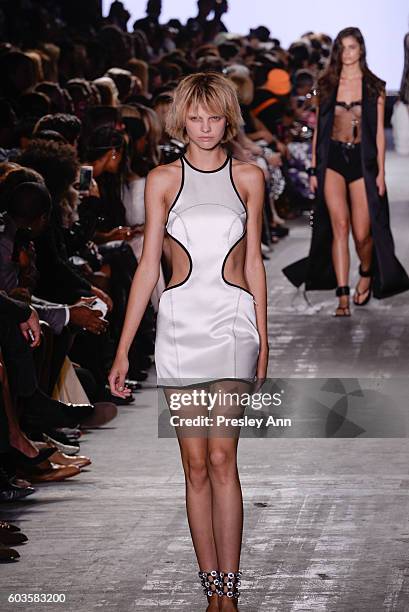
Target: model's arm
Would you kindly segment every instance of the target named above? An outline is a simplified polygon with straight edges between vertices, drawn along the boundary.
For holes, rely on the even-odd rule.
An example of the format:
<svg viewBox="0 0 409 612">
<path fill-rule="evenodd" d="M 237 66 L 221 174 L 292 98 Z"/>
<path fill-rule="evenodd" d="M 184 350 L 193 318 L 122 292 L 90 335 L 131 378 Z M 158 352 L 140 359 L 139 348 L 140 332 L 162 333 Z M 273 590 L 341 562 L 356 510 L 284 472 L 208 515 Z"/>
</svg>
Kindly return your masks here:
<svg viewBox="0 0 409 612">
<path fill-rule="evenodd" d="M 312 146 L 311 167 L 316 168 L 317 161 L 316 157 L 317 137 L 318 130 L 319 112 L 319 107 L 317 104 L 316 113 L 316 126 L 314 130 L 312 142 Z M 316 193 L 318 186 L 318 181 L 316 175 L 312 175 L 309 182 L 310 186 L 311 193 Z"/>
<path fill-rule="evenodd" d="M 377 107 L 377 134 L 376 138 L 377 150 L 378 174 L 376 179 L 376 183 L 379 195 L 382 197 L 385 192 L 385 138 L 384 125 L 385 103 L 385 93 L 382 93 L 378 98 Z"/>
<path fill-rule="evenodd" d="M 259 167 L 246 165 L 245 184 L 242 180 L 242 186 L 246 185 L 246 199 L 248 215 L 247 220 L 247 237 L 246 258 L 244 272 L 245 277 L 251 292 L 254 296 L 256 303 L 255 307 L 258 332 L 260 337 L 260 349 L 257 368 L 257 379 L 266 377 L 269 350 L 268 346 L 267 323 L 267 295 L 265 270 L 261 250 L 262 215 L 265 193 L 265 185 L 263 172 Z"/>
<path fill-rule="evenodd" d="M 317 104 L 316 113 L 316 127 L 314 130 L 312 142 L 312 152 L 311 163 L 312 167 L 316 167 L 317 160 L 316 159 L 317 134 L 318 132 L 319 111 L 319 106 Z"/>
<path fill-rule="evenodd" d="M 167 174 L 163 167 L 158 167 L 151 171 L 147 177 L 145 189 L 145 210 L 146 216 L 144 242 L 141 258 L 134 276 L 130 291 L 125 319 L 115 359 L 109 377 L 111 393 L 120 397 L 126 397 L 131 392 L 125 388 L 124 382 L 128 369 L 128 352 L 154 288 L 158 282 L 164 234 L 166 205 L 164 200 Z"/>
</svg>

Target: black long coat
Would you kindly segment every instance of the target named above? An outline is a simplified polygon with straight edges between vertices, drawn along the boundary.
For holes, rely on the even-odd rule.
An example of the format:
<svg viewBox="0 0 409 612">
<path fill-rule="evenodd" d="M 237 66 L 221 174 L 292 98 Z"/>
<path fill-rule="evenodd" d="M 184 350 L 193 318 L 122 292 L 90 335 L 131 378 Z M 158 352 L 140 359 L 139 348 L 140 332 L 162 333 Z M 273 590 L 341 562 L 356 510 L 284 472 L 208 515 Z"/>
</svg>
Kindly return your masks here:
<svg viewBox="0 0 409 612">
<path fill-rule="evenodd" d="M 376 179 L 378 172 L 376 134 L 377 136 L 377 96 L 370 95 L 365 77 L 362 81 L 361 163 L 368 201 L 371 225 L 371 232 L 374 244 L 373 261 L 373 296 L 380 299 L 391 296 L 409 289 L 409 278 L 394 253 L 394 243 L 390 227 L 389 206 L 387 192 L 380 198 L 376 184 Z M 336 90 L 332 97 L 320 106 L 316 149 L 318 188 L 312 224 L 312 235 L 309 256 L 284 268 L 283 272 L 290 281 L 298 287 L 305 282 L 306 290 L 325 290 L 334 289 L 337 285 L 331 251 L 333 237 L 329 214 L 324 197 L 324 180 L 334 117 Z"/>
</svg>

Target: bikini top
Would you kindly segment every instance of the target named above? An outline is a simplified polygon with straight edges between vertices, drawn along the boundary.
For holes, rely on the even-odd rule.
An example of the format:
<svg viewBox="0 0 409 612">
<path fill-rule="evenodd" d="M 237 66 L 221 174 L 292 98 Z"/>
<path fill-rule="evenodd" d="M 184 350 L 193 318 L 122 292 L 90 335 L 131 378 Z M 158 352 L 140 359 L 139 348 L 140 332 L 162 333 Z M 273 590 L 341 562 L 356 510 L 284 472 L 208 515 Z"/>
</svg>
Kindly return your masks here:
<svg viewBox="0 0 409 612">
<path fill-rule="evenodd" d="M 356 100 L 349 103 L 337 99 L 334 106 L 339 107 L 335 109 L 334 121 L 332 135 L 332 139 L 339 141 L 358 143 L 360 140 L 360 132 L 362 100 Z"/>
<path fill-rule="evenodd" d="M 361 106 L 362 104 L 362 100 L 353 101 L 350 103 L 348 103 L 344 101 L 339 101 L 337 100 L 335 104 L 344 108 L 349 111 L 350 110 L 354 107 L 357 106 Z"/>
</svg>

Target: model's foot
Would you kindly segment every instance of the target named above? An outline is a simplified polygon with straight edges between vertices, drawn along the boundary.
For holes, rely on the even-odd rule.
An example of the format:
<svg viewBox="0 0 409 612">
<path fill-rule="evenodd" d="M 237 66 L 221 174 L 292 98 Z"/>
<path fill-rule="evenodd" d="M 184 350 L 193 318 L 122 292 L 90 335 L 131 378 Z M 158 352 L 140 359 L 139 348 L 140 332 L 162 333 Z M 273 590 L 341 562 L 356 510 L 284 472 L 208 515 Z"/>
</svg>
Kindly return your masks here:
<svg viewBox="0 0 409 612">
<path fill-rule="evenodd" d="M 213 597 L 208 597 L 208 605 L 206 609 L 206 612 L 218 612 L 219 610 L 219 603 L 218 601 L 219 597 L 217 596 L 211 596 Z"/>
<path fill-rule="evenodd" d="M 360 305 L 367 300 L 369 293 L 371 289 L 371 277 L 360 277 L 360 278 L 356 287 L 355 293 L 353 298 L 355 304 Z"/>
<path fill-rule="evenodd" d="M 219 604 L 219 612 L 239 612 L 239 610 L 236 599 L 224 596 L 219 598 L 220 599 Z"/>
<path fill-rule="evenodd" d="M 347 316 L 347 317 L 351 315 L 350 309 L 349 306 L 349 296 L 345 295 L 339 297 L 339 303 L 334 314 L 334 316 L 338 317 Z"/>
</svg>

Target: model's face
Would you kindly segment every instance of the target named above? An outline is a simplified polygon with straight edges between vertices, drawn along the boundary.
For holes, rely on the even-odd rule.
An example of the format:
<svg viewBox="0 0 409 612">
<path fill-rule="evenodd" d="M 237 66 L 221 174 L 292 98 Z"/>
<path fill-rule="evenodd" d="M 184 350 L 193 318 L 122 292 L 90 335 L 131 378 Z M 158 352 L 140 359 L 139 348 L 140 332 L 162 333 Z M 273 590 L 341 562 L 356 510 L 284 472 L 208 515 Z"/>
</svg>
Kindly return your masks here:
<svg viewBox="0 0 409 612">
<path fill-rule="evenodd" d="M 226 117 L 216 112 L 211 113 L 200 105 L 196 108 L 189 108 L 186 118 L 186 130 L 189 140 L 201 148 L 206 149 L 210 149 L 218 145 L 224 136 L 226 125 Z"/>
<path fill-rule="evenodd" d="M 342 56 L 341 54 L 343 64 L 350 65 L 360 61 L 361 50 L 360 45 L 356 39 L 351 36 L 344 37 L 341 42 L 342 48 Z"/>
</svg>

